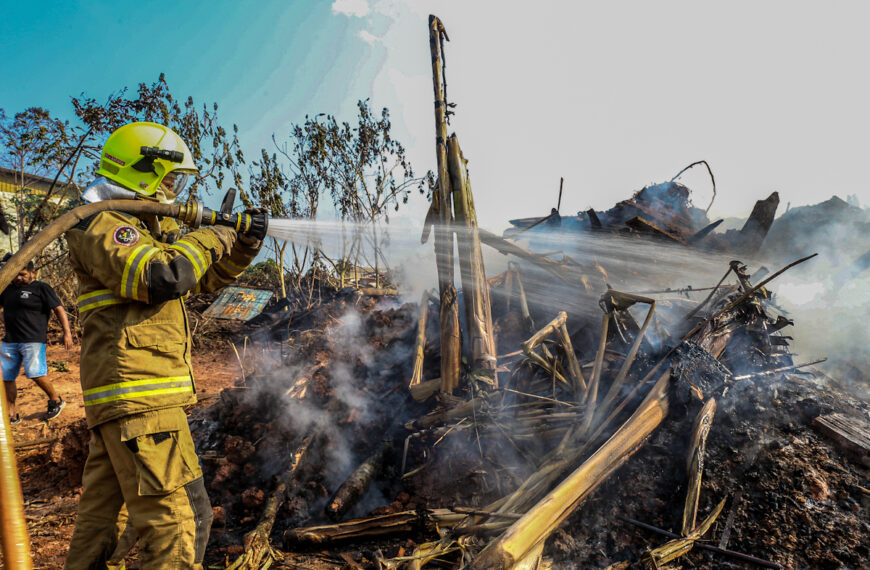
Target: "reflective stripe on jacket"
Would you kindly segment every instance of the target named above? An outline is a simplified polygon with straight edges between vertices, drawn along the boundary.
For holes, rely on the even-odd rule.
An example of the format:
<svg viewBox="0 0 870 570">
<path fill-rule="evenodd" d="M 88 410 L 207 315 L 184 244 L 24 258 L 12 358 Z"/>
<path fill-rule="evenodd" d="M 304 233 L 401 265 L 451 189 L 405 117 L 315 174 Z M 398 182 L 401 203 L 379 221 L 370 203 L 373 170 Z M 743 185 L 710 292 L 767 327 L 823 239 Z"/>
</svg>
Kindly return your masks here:
<svg viewBox="0 0 870 570">
<path fill-rule="evenodd" d="M 133 216 L 107 210 L 66 232 L 71 262 L 81 284 L 78 304 L 83 335 L 81 354 L 81 378 L 87 422 L 90 428 L 119 417 L 160 409 L 190 404 L 196 401 L 190 351 L 191 339 L 183 298 L 189 291 L 214 291 L 234 281 L 257 253 L 237 242 L 228 253 L 211 230 L 202 229 L 188 233 L 173 243 L 165 243 L 154 237 L 144 222 Z M 173 219 L 160 222 L 160 230 L 166 234 L 178 229 Z"/>
</svg>

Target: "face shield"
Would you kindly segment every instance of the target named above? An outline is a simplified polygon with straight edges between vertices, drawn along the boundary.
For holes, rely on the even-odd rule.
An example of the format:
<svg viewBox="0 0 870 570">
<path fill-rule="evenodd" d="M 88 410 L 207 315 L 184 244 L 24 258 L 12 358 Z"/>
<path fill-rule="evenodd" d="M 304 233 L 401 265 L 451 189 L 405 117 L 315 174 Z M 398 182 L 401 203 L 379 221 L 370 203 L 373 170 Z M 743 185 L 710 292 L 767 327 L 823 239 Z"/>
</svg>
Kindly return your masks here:
<svg viewBox="0 0 870 570">
<path fill-rule="evenodd" d="M 175 178 L 173 187 L 171 191 L 175 196 L 179 196 L 183 192 L 187 185 L 190 178 L 190 174 L 182 172 L 178 172 Z"/>
<path fill-rule="evenodd" d="M 158 187 L 157 194 L 161 202 L 166 203 L 172 203 L 185 189 L 191 177 L 190 173 L 178 171 L 173 171 L 165 176 Z"/>
</svg>

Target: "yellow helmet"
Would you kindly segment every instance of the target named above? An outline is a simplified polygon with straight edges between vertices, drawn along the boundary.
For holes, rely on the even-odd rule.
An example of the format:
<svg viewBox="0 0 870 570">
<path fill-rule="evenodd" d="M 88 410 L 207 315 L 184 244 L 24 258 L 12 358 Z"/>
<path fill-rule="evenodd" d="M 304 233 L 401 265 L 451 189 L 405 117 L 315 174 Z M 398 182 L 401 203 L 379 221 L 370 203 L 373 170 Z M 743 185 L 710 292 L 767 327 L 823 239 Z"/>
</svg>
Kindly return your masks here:
<svg viewBox="0 0 870 570">
<path fill-rule="evenodd" d="M 165 126 L 149 122 L 137 122 L 122 126 L 111 134 L 103 147 L 100 164 L 97 173 L 141 195 L 154 196 L 165 176 L 172 173 L 176 175 L 172 198 L 180 194 L 187 182 L 189 174 L 194 174 L 198 171 L 189 148 L 177 133 Z"/>
</svg>

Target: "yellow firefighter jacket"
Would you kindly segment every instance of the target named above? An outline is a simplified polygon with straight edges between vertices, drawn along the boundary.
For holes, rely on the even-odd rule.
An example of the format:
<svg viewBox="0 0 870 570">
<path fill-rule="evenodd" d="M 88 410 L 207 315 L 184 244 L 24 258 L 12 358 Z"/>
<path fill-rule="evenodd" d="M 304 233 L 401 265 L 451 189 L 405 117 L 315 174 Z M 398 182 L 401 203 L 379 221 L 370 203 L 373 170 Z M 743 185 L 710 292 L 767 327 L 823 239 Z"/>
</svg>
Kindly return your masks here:
<svg viewBox="0 0 870 570">
<path fill-rule="evenodd" d="M 180 234 L 175 220 L 160 221 L 161 236 L 152 235 L 143 221 L 131 215 L 113 211 L 106 211 L 83 221 L 66 233 L 72 265 L 80 281 L 78 304 L 83 335 L 81 354 L 81 380 L 88 428 L 123 416 L 190 404 L 196 401 L 191 361 L 191 336 L 182 297 L 189 292 L 213 291 L 233 282 L 258 252 L 237 240 L 229 253 L 210 229 L 202 229 L 188 233 L 173 243 L 167 243 L 158 238 Z"/>
</svg>

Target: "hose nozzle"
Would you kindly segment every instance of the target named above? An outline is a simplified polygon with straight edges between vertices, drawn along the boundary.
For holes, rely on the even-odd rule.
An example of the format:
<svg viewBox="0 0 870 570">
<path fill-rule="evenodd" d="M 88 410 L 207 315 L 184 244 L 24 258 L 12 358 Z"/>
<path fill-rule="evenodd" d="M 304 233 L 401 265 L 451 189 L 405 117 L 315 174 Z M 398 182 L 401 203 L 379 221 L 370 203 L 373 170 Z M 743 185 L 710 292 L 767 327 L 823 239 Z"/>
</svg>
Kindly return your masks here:
<svg viewBox="0 0 870 570">
<path fill-rule="evenodd" d="M 180 206 L 178 219 L 188 226 L 195 229 L 203 225 L 209 226 L 218 225 L 234 228 L 237 233 L 244 234 L 260 240 L 265 238 L 268 227 L 268 216 L 263 213 L 229 213 L 216 211 L 205 207 L 199 202 L 190 202 Z"/>
</svg>

